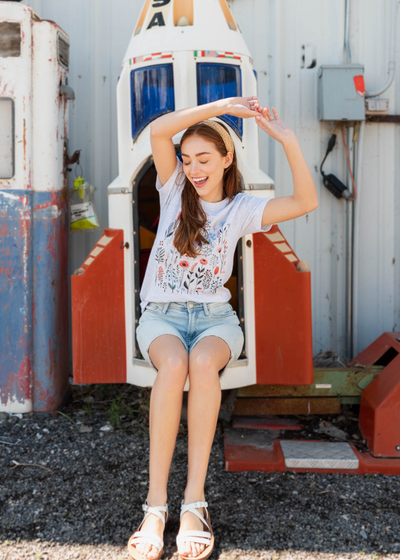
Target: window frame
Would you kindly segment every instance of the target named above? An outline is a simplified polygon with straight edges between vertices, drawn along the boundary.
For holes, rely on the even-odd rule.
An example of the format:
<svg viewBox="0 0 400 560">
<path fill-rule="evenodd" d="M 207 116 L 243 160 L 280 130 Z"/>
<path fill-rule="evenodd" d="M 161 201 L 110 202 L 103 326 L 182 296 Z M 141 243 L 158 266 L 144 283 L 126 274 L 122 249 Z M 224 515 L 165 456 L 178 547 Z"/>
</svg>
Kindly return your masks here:
<svg viewBox="0 0 400 560">
<path fill-rule="evenodd" d="M 0 180 L 8 180 L 14 178 L 15 174 L 15 102 L 13 98 L 9 97 L 0 97 L 0 103 L 6 101 L 11 101 L 11 133 L 12 137 L 11 144 L 11 152 L 12 174 L 8 177 L 4 177 L 0 176 Z"/>
<path fill-rule="evenodd" d="M 137 68 L 133 68 L 130 73 L 130 95 L 131 117 L 131 133 L 133 142 L 135 142 L 139 136 L 148 125 L 159 117 L 170 112 L 175 112 L 175 89 L 174 70 L 173 63 L 162 63 L 164 64 L 159 64 L 144 66 Z M 134 77 L 135 73 L 147 70 L 152 70 L 160 68 L 160 67 L 169 69 L 169 74 L 168 79 L 171 80 L 170 84 L 172 91 L 172 98 L 167 102 L 171 101 L 172 108 L 168 108 L 160 111 L 153 115 L 147 120 L 142 120 L 139 126 L 135 128 L 136 122 L 135 124 L 134 103 L 136 97 L 134 89 Z"/>
<path fill-rule="evenodd" d="M 201 69 L 206 66 L 208 67 L 212 66 L 217 67 L 233 68 L 238 71 L 239 79 L 236 83 L 238 87 L 237 89 L 236 96 L 241 97 L 242 95 L 242 70 L 239 65 L 220 62 L 210 62 L 202 61 L 200 62 L 196 62 L 197 95 L 197 104 L 200 105 L 210 102 L 208 101 L 201 103 Z M 234 117 L 230 115 L 220 115 L 218 118 L 225 122 L 236 134 L 242 141 L 243 133 L 243 119 L 238 117 Z"/>
</svg>

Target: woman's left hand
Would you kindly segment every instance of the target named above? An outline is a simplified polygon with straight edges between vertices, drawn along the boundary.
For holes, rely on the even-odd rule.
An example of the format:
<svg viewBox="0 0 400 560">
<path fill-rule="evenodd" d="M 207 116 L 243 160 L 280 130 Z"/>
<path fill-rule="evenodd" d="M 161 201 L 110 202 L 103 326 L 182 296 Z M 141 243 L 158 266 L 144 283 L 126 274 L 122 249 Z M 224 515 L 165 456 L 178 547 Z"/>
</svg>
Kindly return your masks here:
<svg viewBox="0 0 400 560">
<path fill-rule="evenodd" d="M 259 114 L 255 119 L 257 124 L 274 139 L 283 144 L 289 141 L 296 140 L 296 137 L 294 133 L 282 119 L 280 119 L 275 108 L 272 108 L 274 116 L 273 117 L 268 106 L 263 110 L 256 101 L 255 107 Z"/>
</svg>

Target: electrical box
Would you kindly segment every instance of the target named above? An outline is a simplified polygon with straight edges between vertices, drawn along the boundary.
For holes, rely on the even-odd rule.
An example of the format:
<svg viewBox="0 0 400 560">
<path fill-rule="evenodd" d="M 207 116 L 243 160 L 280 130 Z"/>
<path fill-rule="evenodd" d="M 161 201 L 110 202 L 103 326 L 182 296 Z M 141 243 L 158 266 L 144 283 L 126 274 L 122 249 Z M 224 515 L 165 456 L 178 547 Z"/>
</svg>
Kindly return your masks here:
<svg viewBox="0 0 400 560">
<path fill-rule="evenodd" d="M 356 63 L 354 64 L 328 65 L 324 65 L 319 68 L 318 75 L 318 120 L 327 120 L 331 121 L 346 120 L 365 120 L 365 107 L 364 98 L 365 94 L 364 71 L 364 66 Z"/>
</svg>

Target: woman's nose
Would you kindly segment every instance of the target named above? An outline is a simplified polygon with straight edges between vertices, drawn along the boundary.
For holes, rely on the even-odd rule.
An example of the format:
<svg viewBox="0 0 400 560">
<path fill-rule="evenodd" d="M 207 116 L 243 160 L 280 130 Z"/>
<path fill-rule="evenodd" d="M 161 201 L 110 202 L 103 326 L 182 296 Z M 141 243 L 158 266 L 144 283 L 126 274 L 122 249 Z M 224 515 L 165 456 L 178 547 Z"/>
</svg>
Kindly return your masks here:
<svg viewBox="0 0 400 560">
<path fill-rule="evenodd" d="M 196 176 L 196 172 L 197 174 L 200 168 L 198 163 L 197 162 L 193 162 L 191 168 L 191 174 L 192 176 Z"/>
</svg>

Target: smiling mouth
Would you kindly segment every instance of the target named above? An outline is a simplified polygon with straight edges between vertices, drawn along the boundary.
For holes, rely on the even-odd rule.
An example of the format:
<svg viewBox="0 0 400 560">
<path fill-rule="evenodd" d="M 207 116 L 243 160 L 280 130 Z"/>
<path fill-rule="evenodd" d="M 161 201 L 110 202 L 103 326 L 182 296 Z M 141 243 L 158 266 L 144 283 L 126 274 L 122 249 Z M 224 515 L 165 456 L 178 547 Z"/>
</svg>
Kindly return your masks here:
<svg viewBox="0 0 400 560">
<path fill-rule="evenodd" d="M 197 187 L 201 187 L 205 185 L 208 179 L 208 177 L 201 177 L 203 178 L 196 179 L 192 178 L 193 181 L 195 186 Z"/>
</svg>

